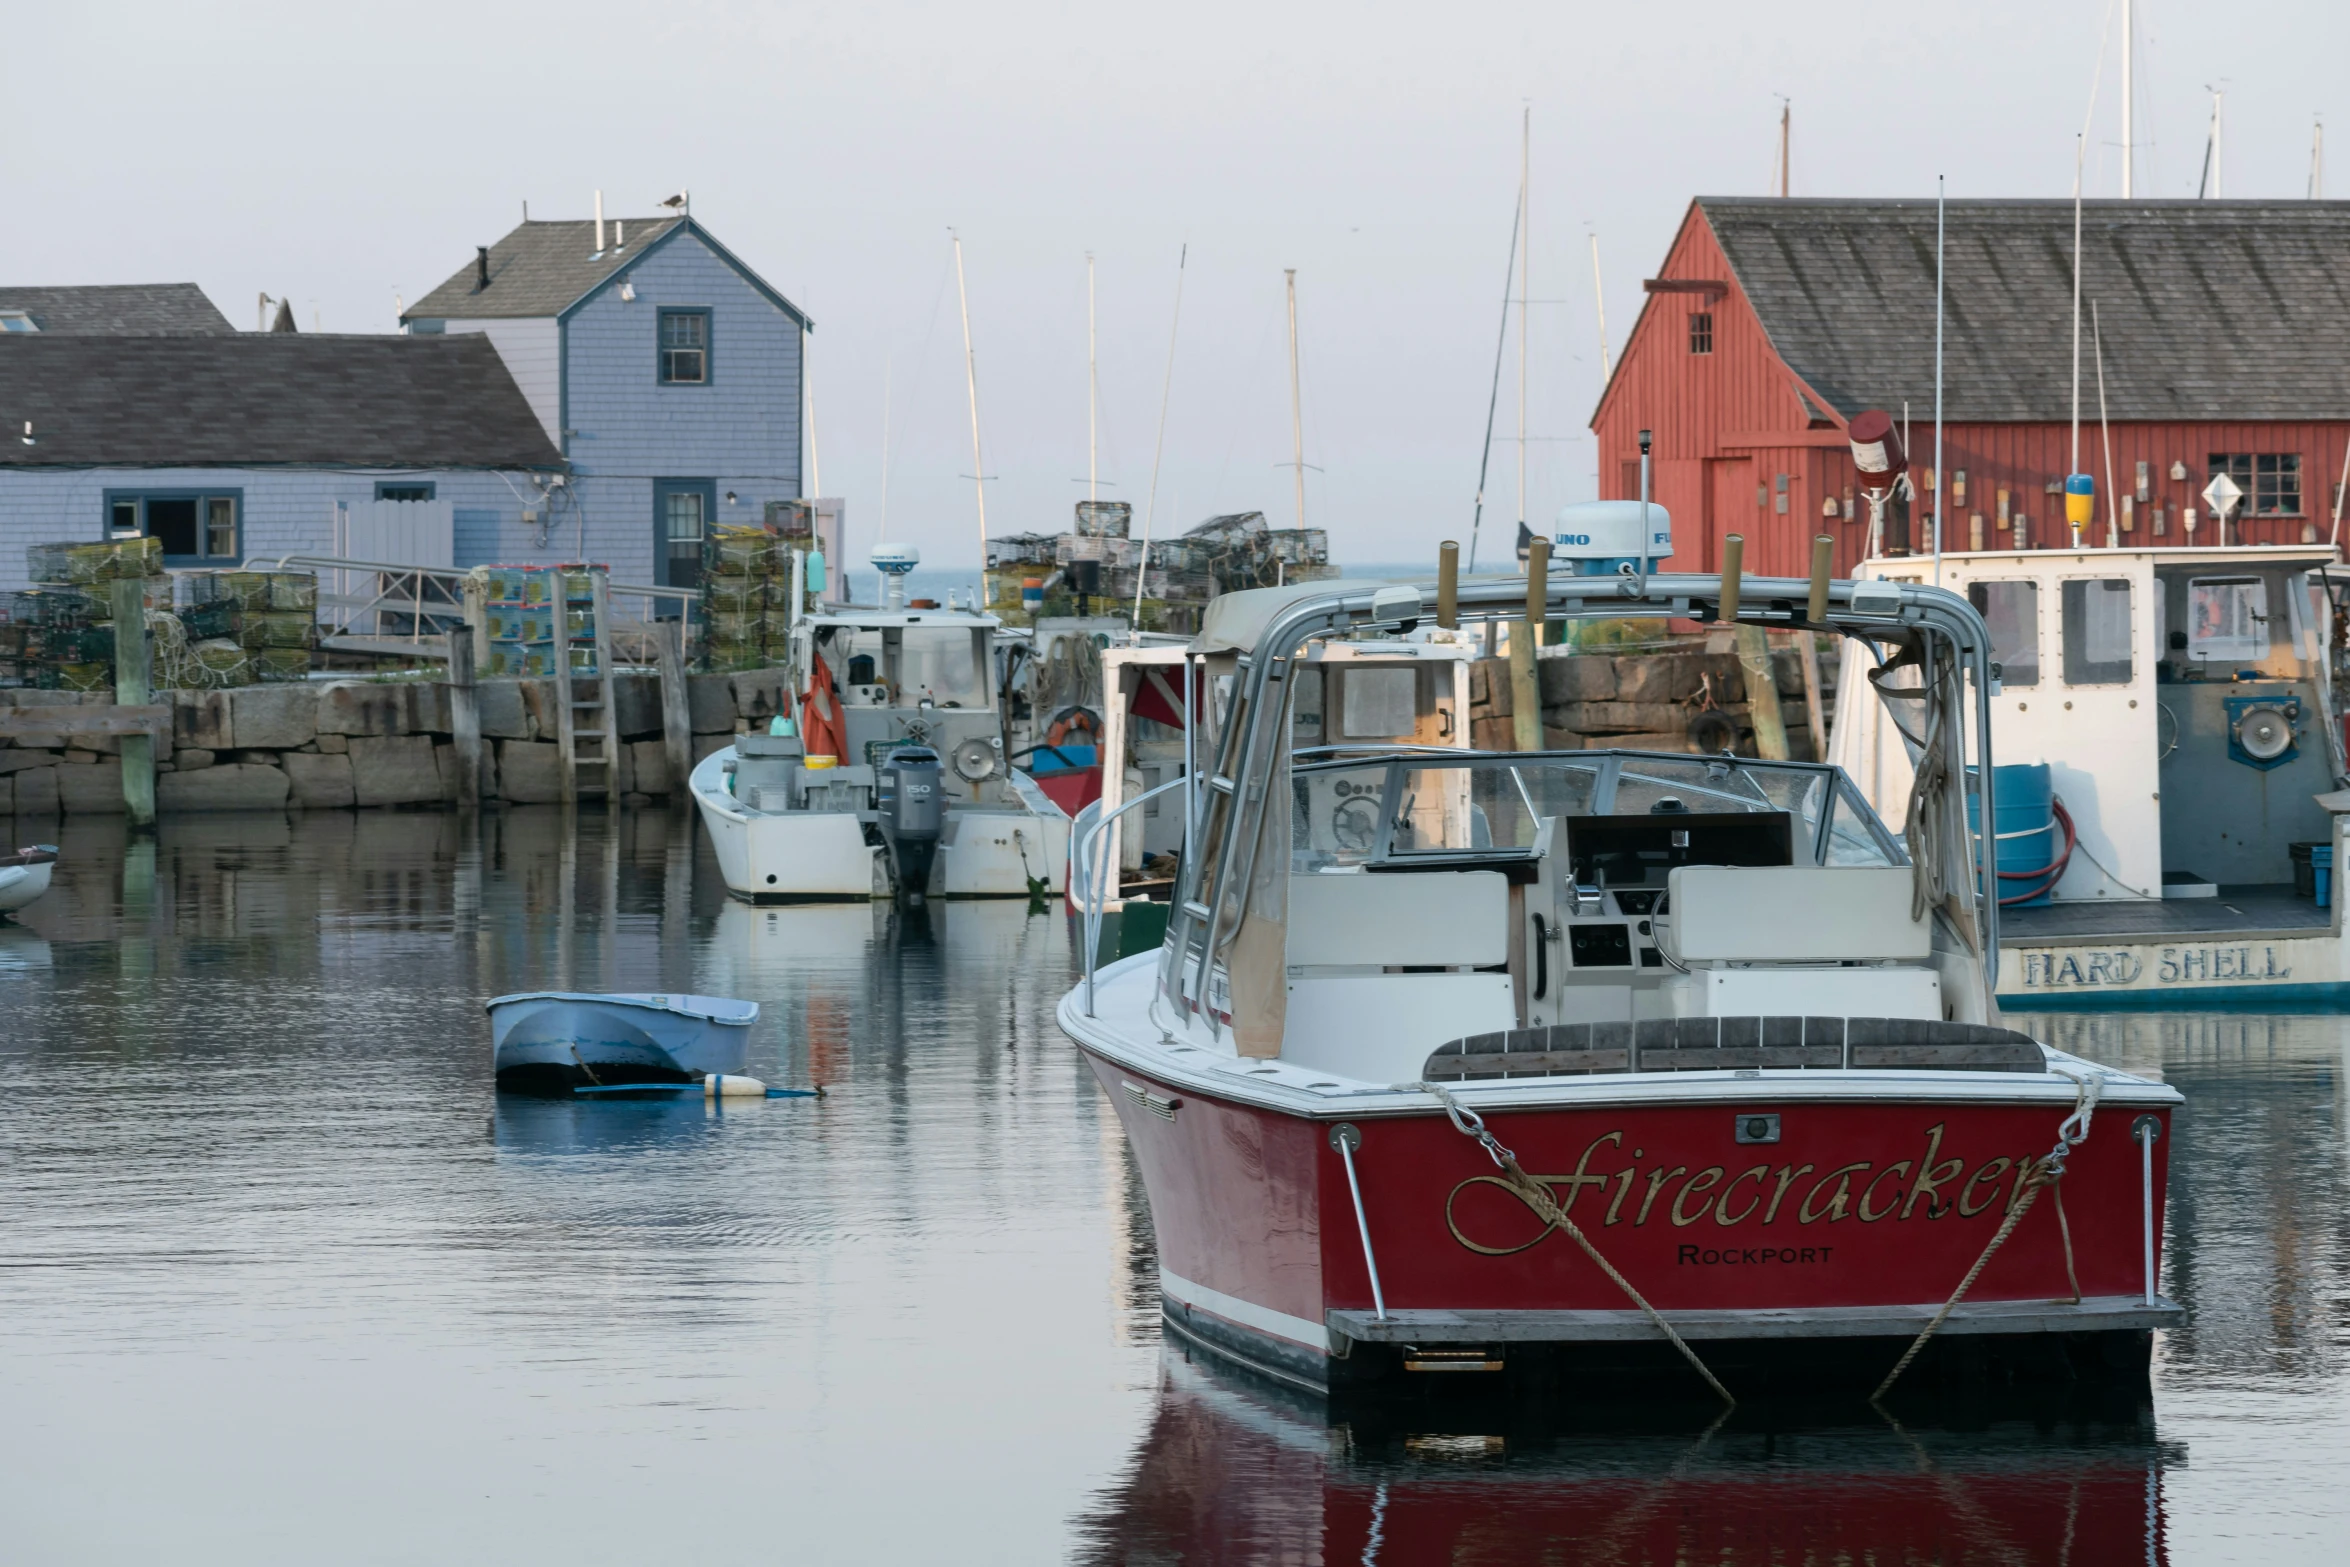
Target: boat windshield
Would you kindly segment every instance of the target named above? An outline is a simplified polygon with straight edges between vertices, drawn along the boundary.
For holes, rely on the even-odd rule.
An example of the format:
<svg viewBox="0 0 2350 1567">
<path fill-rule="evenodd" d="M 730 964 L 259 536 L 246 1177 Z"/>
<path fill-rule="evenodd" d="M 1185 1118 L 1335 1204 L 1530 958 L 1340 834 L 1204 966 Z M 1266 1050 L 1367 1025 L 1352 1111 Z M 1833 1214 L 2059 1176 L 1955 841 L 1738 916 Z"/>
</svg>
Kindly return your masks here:
<svg viewBox="0 0 2350 1567">
<path fill-rule="evenodd" d="M 819 647 L 836 677 L 853 686 L 882 686 L 892 705 L 914 707 L 926 701 L 943 708 L 984 708 L 990 705 L 985 633 L 969 623 L 894 627 L 828 627 L 819 634 Z"/>
<path fill-rule="evenodd" d="M 1532 862 L 1546 854 L 1561 823 L 1574 818 L 1744 813 L 1784 816 L 1797 862 L 1836 865 L 1898 865 L 1906 862 L 1898 843 L 1834 767 L 1725 757 L 1676 757 L 1624 752 L 1457 757 L 1421 750 L 1383 755 L 1300 753 L 1293 771 L 1292 866 L 1299 873 L 1357 865 L 1373 870 Z"/>
</svg>

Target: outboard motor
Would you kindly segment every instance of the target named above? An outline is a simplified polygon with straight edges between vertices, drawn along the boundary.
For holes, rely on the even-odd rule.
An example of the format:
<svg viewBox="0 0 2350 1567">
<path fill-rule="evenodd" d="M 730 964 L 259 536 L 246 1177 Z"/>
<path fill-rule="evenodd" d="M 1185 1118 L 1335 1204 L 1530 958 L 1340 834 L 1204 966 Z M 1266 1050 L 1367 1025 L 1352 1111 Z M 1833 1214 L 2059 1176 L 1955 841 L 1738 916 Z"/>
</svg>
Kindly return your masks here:
<svg viewBox="0 0 2350 1567">
<path fill-rule="evenodd" d="M 943 827 L 944 806 L 943 767 L 938 752 L 927 747 L 907 745 L 888 753 L 878 770 L 879 827 L 891 851 L 898 896 L 903 902 L 923 902 Z"/>
</svg>

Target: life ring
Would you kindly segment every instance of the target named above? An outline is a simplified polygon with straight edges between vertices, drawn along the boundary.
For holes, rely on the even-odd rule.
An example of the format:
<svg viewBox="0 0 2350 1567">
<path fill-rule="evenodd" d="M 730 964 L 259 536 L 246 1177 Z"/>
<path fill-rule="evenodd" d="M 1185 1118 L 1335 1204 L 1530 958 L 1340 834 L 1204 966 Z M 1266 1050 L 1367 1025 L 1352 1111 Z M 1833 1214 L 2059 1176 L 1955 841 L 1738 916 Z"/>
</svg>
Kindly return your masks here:
<svg viewBox="0 0 2350 1567">
<path fill-rule="evenodd" d="M 1058 714 L 1049 728 L 1043 743 L 1045 747 L 1056 748 L 1067 742 L 1072 730 L 1083 728 L 1088 738 L 1084 743 L 1099 747 L 1101 743 L 1102 725 L 1100 718 L 1089 709 L 1082 706 L 1071 706 Z"/>
</svg>

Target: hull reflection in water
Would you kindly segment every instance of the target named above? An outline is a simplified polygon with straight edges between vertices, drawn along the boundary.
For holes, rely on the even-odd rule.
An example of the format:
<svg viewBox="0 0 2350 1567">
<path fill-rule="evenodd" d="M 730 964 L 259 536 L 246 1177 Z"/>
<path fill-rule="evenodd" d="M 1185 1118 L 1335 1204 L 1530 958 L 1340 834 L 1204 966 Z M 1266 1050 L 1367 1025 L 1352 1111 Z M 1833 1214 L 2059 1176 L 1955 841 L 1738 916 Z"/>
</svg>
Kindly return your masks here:
<svg viewBox="0 0 2350 1567">
<path fill-rule="evenodd" d="M 1855 1402 L 1797 1410 L 1751 1405 L 1715 1428 L 1612 1430 L 1531 1422 L 1523 1405 L 1511 1411 L 1448 1398 L 1362 1420 L 1335 1420 L 1169 1345 L 1157 1412 L 1125 1478 L 1076 1521 L 1080 1562 L 1352 1563 L 1706 1563 L 1737 1567 L 1816 1563 L 2167 1564 L 2161 1458 L 2150 1409 L 2129 1399 L 2083 1407 L 1969 1406 L 1951 1429 L 1879 1420 Z M 1640 1412 L 1622 1405 L 1603 1414 L 1630 1420 Z"/>
</svg>

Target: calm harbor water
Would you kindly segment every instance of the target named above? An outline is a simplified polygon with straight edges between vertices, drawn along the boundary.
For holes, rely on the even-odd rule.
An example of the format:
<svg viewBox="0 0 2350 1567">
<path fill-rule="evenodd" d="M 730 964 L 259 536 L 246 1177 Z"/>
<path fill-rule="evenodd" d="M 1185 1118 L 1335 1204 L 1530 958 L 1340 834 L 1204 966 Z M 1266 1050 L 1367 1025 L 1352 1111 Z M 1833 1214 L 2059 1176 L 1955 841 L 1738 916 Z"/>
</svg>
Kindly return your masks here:
<svg viewBox="0 0 2350 1567">
<path fill-rule="evenodd" d="M 0 1547 L 23 1562 L 952 1562 L 2311 1563 L 2350 1560 L 2350 1161 L 2344 1156 L 2343 1018 L 2038 1019 L 2053 1041 L 2181 1086 L 2167 1283 L 2191 1321 L 2159 1346 L 2153 1399 L 1902 1409 L 1899 1425 L 1861 1410 L 1748 1411 L 1714 1430 L 1647 1407 L 1558 1410 L 1538 1423 L 1460 1403 L 1329 1420 L 1161 1346 L 1147 1215 L 1115 1124 L 1050 1013 L 1073 968 L 1063 920 L 1010 904 L 755 910 L 727 902 L 697 828 L 681 815 L 606 820 L 521 810 L 482 821 L 389 813 L 167 822 L 159 842 L 131 847 L 115 823 L 65 822 L 58 887 L 0 939 Z M 502 1101 L 490 1091 L 482 999 L 535 988 L 702 989 L 762 1003 L 752 1071 L 828 1095 L 731 1107 Z"/>
</svg>

